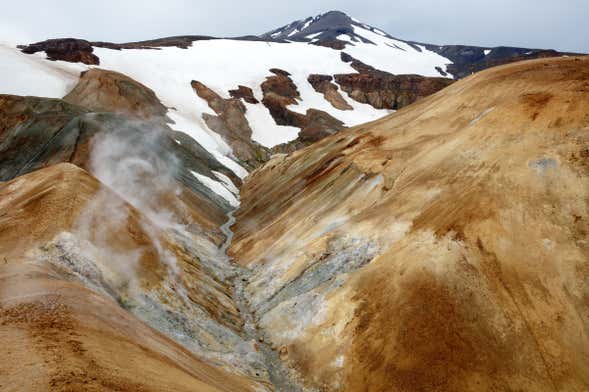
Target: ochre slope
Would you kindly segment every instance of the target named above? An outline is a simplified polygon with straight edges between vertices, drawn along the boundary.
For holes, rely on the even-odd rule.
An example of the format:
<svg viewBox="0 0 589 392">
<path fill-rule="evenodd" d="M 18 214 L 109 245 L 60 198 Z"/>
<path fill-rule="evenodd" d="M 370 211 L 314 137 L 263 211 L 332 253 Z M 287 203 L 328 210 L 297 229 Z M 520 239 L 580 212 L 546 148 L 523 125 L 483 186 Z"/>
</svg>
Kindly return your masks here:
<svg viewBox="0 0 589 392">
<path fill-rule="evenodd" d="M 255 270 L 248 285 L 253 306 L 270 340 L 288 360 L 307 376 L 309 383 L 329 390 L 370 391 L 586 390 L 589 386 L 589 123 L 589 57 L 537 60 L 507 65 L 475 74 L 384 119 L 348 130 L 288 156 L 277 157 L 251 175 L 243 187 L 234 241 L 230 251 L 234 258 Z"/>
<path fill-rule="evenodd" d="M 0 362 L 0 390 L 7 391 L 233 391 L 254 390 L 253 385 L 244 378 L 240 378 L 195 358 L 189 351 L 148 326 L 120 308 L 117 303 L 103 297 L 79 285 L 65 281 L 55 272 L 39 266 L 21 264 L 0 266 L 0 281 L 2 288 L 0 295 L 0 343 L 9 359 Z"/>
<path fill-rule="evenodd" d="M 32 172 L 0 185 L 0 342 L 10 360 L 0 362 L 0 389 L 19 391 L 113 390 L 122 391 L 239 391 L 260 388 L 262 384 L 242 375 L 248 371 L 248 364 L 239 358 L 230 358 L 231 363 L 216 353 L 231 350 L 233 344 L 241 344 L 238 333 L 243 323 L 231 298 L 232 288 L 217 274 L 212 273 L 206 249 L 217 247 L 206 237 L 188 233 L 182 235 L 164 230 L 85 171 L 71 164 L 63 163 Z M 184 347 L 151 327 L 182 341 L 182 333 L 188 334 L 201 345 L 195 357 L 196 348 L 186 343 Z M 220 333 L 213 337 L 202 325 Z"/>
</svg>

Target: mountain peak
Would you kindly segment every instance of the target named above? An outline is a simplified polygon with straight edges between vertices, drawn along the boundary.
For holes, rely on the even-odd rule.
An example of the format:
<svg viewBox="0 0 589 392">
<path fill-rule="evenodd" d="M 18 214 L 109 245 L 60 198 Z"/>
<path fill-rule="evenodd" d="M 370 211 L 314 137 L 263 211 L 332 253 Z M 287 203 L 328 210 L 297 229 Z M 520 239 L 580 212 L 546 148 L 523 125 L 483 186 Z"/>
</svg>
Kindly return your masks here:
<svg viewBox="0 0 589 392">
<path fill-rule="evenodd" d="M 371 41 L 357 33 L 358 29 L 368 30 L 379 35 L 389 37 L 388 35 L 380 30 L 360 22 L 341 11 L 337 10 L 332 10 L 316 16 L 298 20 L 261 35 L 261 38 L 266 39 L 282 41 L 317 42 L 338 41 L 338 37 L 340 37 L 347 34 L 346 41 L 352 41 L 368 43 L 372 43 Z"/>
</svg>

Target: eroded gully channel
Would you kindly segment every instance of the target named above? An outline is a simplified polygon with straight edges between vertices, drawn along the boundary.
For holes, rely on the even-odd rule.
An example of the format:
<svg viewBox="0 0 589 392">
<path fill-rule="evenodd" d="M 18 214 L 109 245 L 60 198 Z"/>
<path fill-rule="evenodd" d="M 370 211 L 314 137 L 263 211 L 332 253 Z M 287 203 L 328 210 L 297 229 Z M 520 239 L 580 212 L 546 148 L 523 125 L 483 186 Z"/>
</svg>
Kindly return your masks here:
<svg viewBox="0 0 589 392">
<path fill-rule="evenodd" d="M 233 284 L 234 288 L 233 299 L 237 307 L 244 322 L 243 332 L 247 339 L 256 341 L 263 359 L 265 367 L 268 373 L 270 381 L 276 391 L 293 392 L 305 391 L 295 380 L 295 377 L 281 360 L 278 353 L 265 341 L 263 332 L 259 329 L 254 315 L 251 311 L 245 290 L 246 285 L 249 280 L 251 273 L 248 269 L 241 266 L 236 263 L 233 263 L 237 273 L 233 279 Z M 221 232 L 225 235 L 226 239 L 219 249 L 224 254 L 231 260 L 226 253 L 232 242 L 234 234 L 231 228 L 236 222 L 234 215 L 237 209 L 230 211 L 227 215 L 228 219 L 220 228 Z"/>
</svg>

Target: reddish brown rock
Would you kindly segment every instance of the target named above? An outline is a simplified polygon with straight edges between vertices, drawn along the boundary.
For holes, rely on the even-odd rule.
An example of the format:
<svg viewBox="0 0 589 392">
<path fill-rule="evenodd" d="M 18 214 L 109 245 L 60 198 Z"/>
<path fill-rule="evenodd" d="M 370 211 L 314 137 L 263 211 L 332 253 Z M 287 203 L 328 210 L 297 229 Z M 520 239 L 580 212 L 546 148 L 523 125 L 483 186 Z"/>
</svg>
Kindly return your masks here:
<svg viewBox="0 0 589 392">
<path fill-rule="evenodd" d="M 325 112 L 317 109 L 309 109 L 304 116 L 296 113 L 301 116 L 301 130 L 296 140 L 274 146 L 271 150 L 272 154 L 290 153 L 308 146 L 326 137 L 334 134 L 346 128 L 342 122 Z"/>
<path fill-rule="evenodd" d="M 275 121 L 279 125 L 293 126 L 301 128 L 305 125 L 305 116 L 287 109 L 287 105 L 296 105 L 300 96 L 297 87 L 289 76 L 289 73 L 279 69 L 273 68 L 269 70 L 275 75 L 270 76 L 260 85 L 263 93 L 263 98 L 262 103 L 267 107 Z"/>
<path fill-rule="evenodd" d="M 284 70 L 277 68 L 271 68 L 269 71 L 275 74 L 275 75 L 288 77 L 292 75 L 288 72 Z"/>
<path fill-rule="evenodd" d="M 354 110 L 344 99 L 338 91 L 338 87 L 336 84 L 332 83 L 333 77 L 329 75 L 311 74 L 308 78 L 309 82 L 316 91 L 323 94 L 325 99 L 335 108 L 341 110 Z"/>
<path fill-rule="evenodd" d="M 337 50 L 341 50 L 345 49 L 346 43 L 346 42 L 335 39 L 333 40 L 321 40 L 313 42 L 312 43 L 313 45 L 320 46 L 328 47 Z"/>
<path fill-rule="evenodd" d="M 28 54 L 32 54 L 43 51 L 47 54 L 47 58 L 51 60 L 60 60 L 74 63 L 79 62 L 90 65 L 99 65 L 99 59 L 93 52 L 93 47 L 88 41 L 79 39 L 69 38 L 63 39 L 52 39 L 28 45 L 28 46 L 21 47 L 22 52 Z"/>
<path fill-rule="evenodd" d="M 268 109 L 273 118 L 278 125 L 293 126 L 301 128 L 305 125 L 305 121 L 304 115 L 291 110 L 286 107 L 289 101 L 284 97 L 274 93 L 266 93 L 262 101 L 262 102 Z"/>
<path fill-rule="evenodd" d="M 143 119 L 162 120 L 166 117 L 167 109 L 160 101 L 154 92 L 146 86 L 120 73 L 95 68 L 82 73 L 79 82 L 70 93 L 62 99 L 66 102 L 87 108 L 92 111 L 120 113 Z"/>
<path fill-rule="evenodd" d="M 244 165 L 251 169 L 258 166 L 269 158 L 268 150 L 251 139 L 252 135 L 252 130 L 245 116 L 246 108 L 239 98 L 235 98 L 225 99 L 199 81 L 192 81 L 191 84 L 198 96 L 205 100 L 213 111 L 217 114 L 216 116 L 205 113 L 202 116 L 208 127 L 215 132 L 221 135 L 226 142 L 230 145 L 236 157 L 241 160 Z"/>
<path fill-rule="evenodd" d="M 283 102 L 287 105 L 292 104 L 298 104 L 297 99 L 300 99 L 300 94 L 297 87 L 289 76 L 291 75 L 288 72 L 273 68 L 269 70 L 276 75 L 267 77 L 265 81 L 260 85 L 265 99 L 268 94 L 273 94 L 280 97 Z"/>
<path fill-rule="evenodd" d="M 378 70 L 373 67 L 355 59 L 346 53 L 341 54 L 342 61 L 349 63 L 359 73 L 351 74 L 339 74 L 334 76 L 336 82 L 349 97 L 361 103 L 367 103 L 377 109 L 384 109 L 397 110 L 438 91 L 452 84 L 455 80 L 439 77 L 427 77 L 416 75 L 394 75 L 390 73 Z"/>
<path fill-rule="evenodd" d="M 453 83 L 451 79 L 423 77 L 416 75 L 402 75 L 364 74 L 361 73 L 357 74 L 343 74 L 335 75 L 335 79 L 341 88 L 353 99 L 359 102 L 369 104 L 377 109 L 388 109 L 397 110 L 410 104 L 422 98 L 432 94 Z"/>
<path fill-rule="evenodd" d="M 299 113 L 291 110 L 286 106 L 298 104 L 300 97 L 297 87 L 289 76 L 288 72 L 274 68 L 269 70 L 275 75 L 266 78 L 261 87 L 264 94 L 262 102 L 268 109 L 277 124 L 302 128 L 298 138 L 294 141 L 278 146 L 272 150 L 275 152 L 286 151 L 292 151 L 312 143 L 338 131 L 345 128 L 342 122 L 323 111 L 314 109 L 307 110 L 305 114 Z M 324 76 L 320 75 L 318 79 L 324 79 Z"/>
<path fill-rule="evenodd" d="M 311 144 L 337 132 L 345 128 L 343 122 L 335 118 L 323 111 L 315 109 L 309 109 L 306 113 L 306 124 L 299 134 L 299 139 L 304 143 Z"/>
<path fill-rule="evenodd" d="M 232 98 L 241 99 L 248 103 L 255 104 L 259 103 L 259 102 L 255 97 L 251 88 L 241 85 L 239 85 L 237 89 L 231 90 L 229 90 L 229 93 Z"/>
</svg>

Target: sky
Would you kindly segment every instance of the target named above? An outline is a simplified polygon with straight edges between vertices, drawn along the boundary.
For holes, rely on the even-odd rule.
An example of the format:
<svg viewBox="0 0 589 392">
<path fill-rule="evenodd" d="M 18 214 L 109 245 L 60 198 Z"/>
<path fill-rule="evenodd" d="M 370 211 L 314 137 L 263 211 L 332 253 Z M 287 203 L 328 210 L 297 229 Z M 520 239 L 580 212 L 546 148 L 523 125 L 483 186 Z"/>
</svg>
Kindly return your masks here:
<svg viewBox="0 0 589 392">
<path fill-rule="evenodd" d="M 512 46 L 553 49 L 589 53 L 589 0 L 380 0 L 247 0 L 243 1 L 215 0 L 107 0 L 90 1 L 70 0 L 22 0 L 16 1 L 0 0 L 4 3 L 0 15 L 0 41 L 23 43 L 61 37 L 74 37 L 97 41 L 126 42 L 175 35 L 198 34 L 224 37 L 263 33 L 293 21 L 332 10 L 340 10 L 365 23 L 381 29 L 398 38 L 438 44 L 461 44 L 485 46 Z"/>
</svg>

